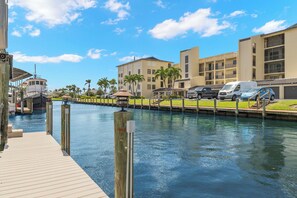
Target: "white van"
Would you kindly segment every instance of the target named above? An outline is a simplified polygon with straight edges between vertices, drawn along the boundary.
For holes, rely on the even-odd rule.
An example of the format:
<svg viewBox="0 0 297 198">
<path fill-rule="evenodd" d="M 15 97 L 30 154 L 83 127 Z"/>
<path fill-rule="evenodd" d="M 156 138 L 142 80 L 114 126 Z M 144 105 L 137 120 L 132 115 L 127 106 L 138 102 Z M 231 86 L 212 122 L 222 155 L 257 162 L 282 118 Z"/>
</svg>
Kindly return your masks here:
<svg viewBox="0 0 297 198">
<path fill-rule="evenodd" d="M 227 99 L 231 99 L 232 101 L 236 100 L 237 96 L 239 98 L 242 93 L 247 91 L 251 89 L 252 88 L 257 87 L 257 82 L 251 81 L 237 81 L 233 82 L 230 82 L 224 85 L 224 87 L 219 91 L 218 98 L 221 100 Z"/>
</svg>

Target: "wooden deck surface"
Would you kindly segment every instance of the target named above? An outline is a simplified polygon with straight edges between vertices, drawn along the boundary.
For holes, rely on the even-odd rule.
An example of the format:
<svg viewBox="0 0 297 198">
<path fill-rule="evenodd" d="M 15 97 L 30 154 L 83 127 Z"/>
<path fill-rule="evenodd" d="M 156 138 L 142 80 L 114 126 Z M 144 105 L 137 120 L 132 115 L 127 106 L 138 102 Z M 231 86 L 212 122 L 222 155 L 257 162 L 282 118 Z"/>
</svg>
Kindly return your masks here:
<svg viewBox="0 0 297 198">
<path fill-rule="evenodd" d="M 37 197 L 93 197 L 102 198 L 107 196 L 101 189 L 81 168 L 70 156 L 66 155 L 61 151 L 60 146 L 51 136 L 43 133 L 25 133 L 22 138 L 8 139 L 8 147 L 2 152 L 0 152 L 0 198 L 13 197 L 28 197 L 32 198 Z"/>
</svg>

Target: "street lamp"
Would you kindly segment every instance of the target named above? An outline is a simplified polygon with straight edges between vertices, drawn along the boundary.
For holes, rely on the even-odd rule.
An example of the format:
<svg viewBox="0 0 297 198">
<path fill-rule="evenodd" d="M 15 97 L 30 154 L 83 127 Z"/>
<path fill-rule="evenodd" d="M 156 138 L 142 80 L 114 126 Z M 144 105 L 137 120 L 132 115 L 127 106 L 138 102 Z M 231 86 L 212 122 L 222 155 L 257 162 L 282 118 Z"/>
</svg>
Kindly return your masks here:
<svg viewBox="0 0 297 198">
<path fill-rule="evenodd" d="M 133 95 L 131 94 L 126 90 L 120 89 L 122 90 L 120 90 L 114 94 L 112 95 L 117 97 L 117 106 L 122 107 L 122 110 L 120 111 L 125 112 L 124 107 L 128 105 L 129 101 L 129 97 Z"/>
</svg>

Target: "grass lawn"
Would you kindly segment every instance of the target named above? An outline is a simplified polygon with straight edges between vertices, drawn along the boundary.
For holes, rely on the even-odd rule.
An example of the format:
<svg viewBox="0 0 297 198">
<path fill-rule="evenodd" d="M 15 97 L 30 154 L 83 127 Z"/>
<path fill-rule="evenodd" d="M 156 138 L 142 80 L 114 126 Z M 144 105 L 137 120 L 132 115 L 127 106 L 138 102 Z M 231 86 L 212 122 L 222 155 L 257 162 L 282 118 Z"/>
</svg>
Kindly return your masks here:
<svg viewBox="0 0 297 198">
<path fill-rule="evenodd" d="M 296 108 L 292 107 L 295 105 L 297 107 L 297 100 L 282 100 L 280 101 L 279 101 L 275 103 L 269 104 L 267 107 L 268 110 L 282 110 L 293 111 L 297 111 L 297 108 Z"/>
</svg>

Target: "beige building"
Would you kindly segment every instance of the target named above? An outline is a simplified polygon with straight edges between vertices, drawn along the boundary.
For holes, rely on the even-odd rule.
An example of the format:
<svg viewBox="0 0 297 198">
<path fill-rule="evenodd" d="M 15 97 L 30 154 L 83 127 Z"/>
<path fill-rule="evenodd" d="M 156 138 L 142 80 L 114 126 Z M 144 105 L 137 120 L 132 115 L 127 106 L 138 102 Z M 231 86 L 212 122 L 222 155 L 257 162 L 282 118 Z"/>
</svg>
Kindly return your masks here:
<svg viewBox="0 0 297 198">
<path fill-rule="evenodd" d="M 285 78 L 297 78 L 297 55 L 296 51 L 297 45 L 297 24 L 281 31 L 275 32 L 268 34 L 259 35 L 240 40 L 239 43 L 239 80 L 267 80 Z"/>
<path fill-rule="evenodd" d="M 210 57 L 204 58 L 199 58 L 199 47 L 195 47 L 190 49 L 184 50 L 180 52 L 180 64 L 182 79 L 176 81 L 175 88 L 183 88 L 187 89 L 194 86 L 201 85 L 201 86 L 206 85 L 221 85 L 229 82 L 238 80 L 238 76 L 237 74 L 238 70 L 237 61 L 237 53 L 228 53 Z"/>
<path fill-rule="evenodd" d="M 153 57 L 149 57 L 147 58 L 143 58 L 117 66 L 118 68 L 118 89 L 124 89 L 129 90 L 132 94 L 132 86 L 127 83 L 125 86 L 124 81 L 124 77 L 127 75 L 138 74 L 143 75 L 145 80 L 142 82 L 138 83 L 134 90 L 137 94 L 137 96 L 143 96 L 147 98 L 153 96 L 152 91 L 156 89 L 158 89 L 164 87 L 163 83 L 162 83 L 160 78 L 156 79 L 155 78 L 155 71 L 162 68 L 163 67 L 164 69 L 170 66 L 171 66 L 172 62 L 157 59 L 157 58 Z"/>
</svg>

